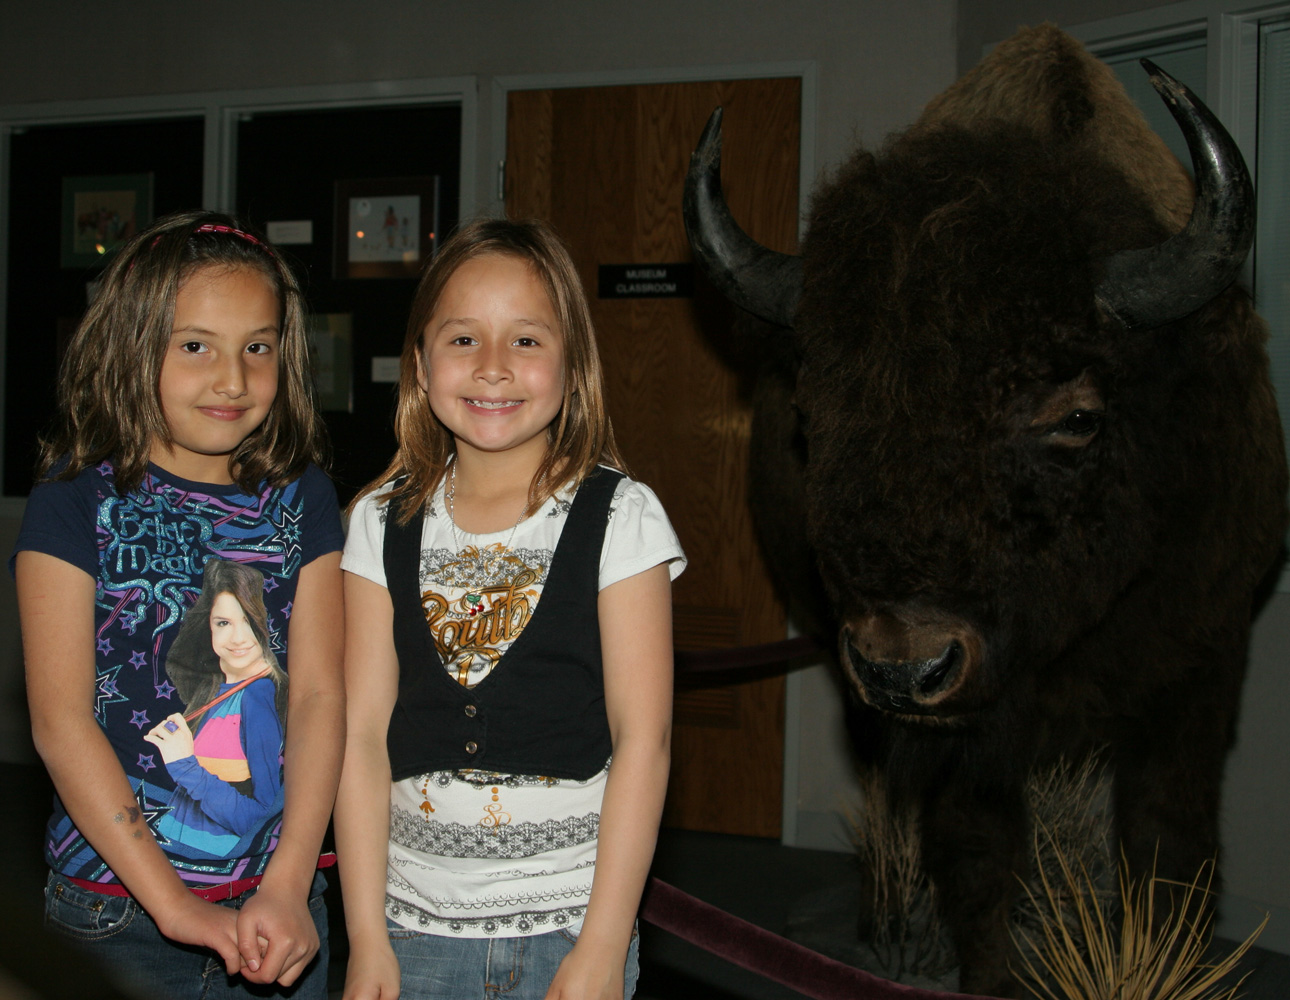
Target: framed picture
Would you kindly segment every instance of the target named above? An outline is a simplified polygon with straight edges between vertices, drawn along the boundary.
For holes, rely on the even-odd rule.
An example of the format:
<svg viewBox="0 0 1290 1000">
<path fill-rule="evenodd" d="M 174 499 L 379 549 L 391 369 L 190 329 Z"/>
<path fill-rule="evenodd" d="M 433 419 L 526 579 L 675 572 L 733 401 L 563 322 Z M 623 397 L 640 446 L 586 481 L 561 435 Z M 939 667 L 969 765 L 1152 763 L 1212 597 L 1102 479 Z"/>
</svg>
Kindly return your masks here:
<svg viewBox="0 0 1290 1000">
<path fill-rule="evenodd" d="M 352 412 L 352 313 L 339 314 L 314 314 L 308 317 L 308 336 L 311 359 L 314 367 L 315 383 L 320 409 L 329 412 Z"/>
<path fill-rule="evenodd" d="M 439 235 L 439 176 L 336 181 L 335 189 L 335 278 L 417 278 L 424 263 L 435 253 Z"/>
<path fill-rule="evenodd" d="M 63 201 L 60 264 L 62 268 L 85 268 L 98 264 L 107 253 L 153 221 L 153 174 L 70 177 L 63 178 Z"/>
</svg>

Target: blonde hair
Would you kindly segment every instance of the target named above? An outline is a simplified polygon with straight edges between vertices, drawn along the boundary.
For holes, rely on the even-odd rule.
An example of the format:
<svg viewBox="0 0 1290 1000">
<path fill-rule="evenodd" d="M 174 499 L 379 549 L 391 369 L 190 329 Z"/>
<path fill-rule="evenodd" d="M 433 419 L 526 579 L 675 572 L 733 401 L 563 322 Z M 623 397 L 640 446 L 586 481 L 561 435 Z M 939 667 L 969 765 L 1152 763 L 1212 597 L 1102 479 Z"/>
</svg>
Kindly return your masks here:
<svg viewBox="0 0 1290 1000">
<path fill-rule="evenodd" d="M 400 523 L 406 523 L 426 502 L 442 480 L 456 451 L 452 434 L 434 415 L 417 377 L 417 360 L 427 326 L 450 278 L 465 262 L 494 254 L 526 261 L 546 290 L 559 323 L 565 364 L 562 406 L 548 429 L 548 449 L 529 486 L 529 506 L 535 508 L 567 484 L 578 484 L 601 462 L 625 470 L 604 405 L 602 371 L 585 292 L 567 248 L 550 226 L 541 221 L 482 220 L 466 225 L 446 242 L 424 274 L 415 293 L 403 348 L 395 423 L 398 450 L 386 470 L 360 491 L 354 502 L 393 480 L 399 482 L 380 502 L 391 502 Z"/>
<path fill-rule="evenodd" d="M 71 340 L 61 364 L 57 392 L 58 415 L 53 432 L 41 440 L 35 478 L 71 479 L 86 467 L 111 459 L 118 493 L 128 493 L 142 482 L 154 441 L 169 444 L 172 439 L 160 399 L 161 370 L 171 338 L 176 300 L 180 290 L 196 271 L 249 269 L 265 276 L 280 304 L 280 358 L 277 395 L 266 419 L 233 451 L 229 471 L 241 488 L 253 494 L 264 484 L 280 487 L 301 476 L 309 462 L 326 463 L 327 431 L 316 408 L 308 352 L 302 296 L 294 275 L 267 241 L 233 218 L 215 213 L 195 211 L 167 215 L 127 242 L 104 271 L 98 293 Z"/>
</svg>

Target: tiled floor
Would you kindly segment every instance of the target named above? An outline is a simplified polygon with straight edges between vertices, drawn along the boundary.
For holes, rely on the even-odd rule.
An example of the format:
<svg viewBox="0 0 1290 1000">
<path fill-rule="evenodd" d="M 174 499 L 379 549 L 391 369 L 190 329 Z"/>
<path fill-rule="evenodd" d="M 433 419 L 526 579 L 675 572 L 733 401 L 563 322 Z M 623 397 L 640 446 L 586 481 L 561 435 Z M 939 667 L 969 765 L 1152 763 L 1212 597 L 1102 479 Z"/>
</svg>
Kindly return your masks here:
<svg viewBox="0 0 1290 1000">
<path fill-rule="evenodd" d="M 654 866 L 654 875 L 716 906 L 779 934 L 795 927 L 794 936 L 833 957 L 844 959 L 853 951 L 858 894 L 848 891 L 855 878 L 852 858 L 838 853 L 789 848 L 768 840 L 664 830 Z M 94 995 L 97 1000 L 114 1000 L 100 981 L 88 988 L 85 970 L 60 943 L 52 944 L 38 934 L 40 897 L 44 876 L 38 848 L 51 790 L 39 767 L 0 763 L 4 808 L 0 813 L 0 853 L 9 867 L 10 905 L 0 916 L 0 999 L 21 995 L 7 990 L 6 971 L 48 1000 Z M 642 922 L 642 973 L 638 995 L 639 1000 L 794 1000 L 802 995 L 727 963 L 648 924 Z M 1245 970 L 1252 972 L 1243 989 L 1247 1000 L 1287 1000 L 1290 996 L 1290 956 L 1257 949 L 1246 959 Z M 343 978 L 345 944 L 338 899 L 329 898 L 333 923 L 332 983 L 338 997 Z"/>
</svg>

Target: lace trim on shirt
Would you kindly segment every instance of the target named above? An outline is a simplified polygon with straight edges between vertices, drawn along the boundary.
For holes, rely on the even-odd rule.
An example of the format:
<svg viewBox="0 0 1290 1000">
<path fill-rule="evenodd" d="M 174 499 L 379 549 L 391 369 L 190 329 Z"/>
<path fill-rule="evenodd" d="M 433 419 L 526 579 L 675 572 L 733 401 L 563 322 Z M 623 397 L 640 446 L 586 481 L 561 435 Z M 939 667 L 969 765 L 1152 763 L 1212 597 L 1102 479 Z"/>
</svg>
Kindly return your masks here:
<svg viewBox="0 0 1290 1000">
<path fill-rule="evenodd" d="M 469 769 L 462 769 L 455 771 L 438 771 L 431 774 L 430 779 L 436 787 L 443 789 L 450 787 L 454 782 L 459 782 L 480 790 L 499 785 L 509 789 L 516 789 L 524 787 L 543 787 L 550 788 L 562 784 L 561 779 L 534 775 L 525 775 L 505 774 Z M 424 780 L 424 775 L 412 780 Z"/>
<path fill-rule="evenodd" d="M 387 894 L 386 901 L 386 913 L 391 919 L 406 925 L 408 920 L 399 921 L 400 916 L 413 918 L 418 927 L 444 929 L 454 934 L 459 934 L 468 928 L 476 928 L 489 936 L 501 934 L 502 936 L 527 935 L 536 931 L 566 927 L 581 920 L 586 910 L 586 904 L 558 908 L 550 911 L 537 910 L 505 915 L 471 918 L 447 917 Z"/>
<path fill-rule="evenodd" d="M 453 823 L 444 824 L 422 818 L 397 808 L 392 808 L 390 839 L 397 845 L 423 853 L 444 857 L 517 859 L 577 846 L 595 841 L 598 835 L 599 813 L 591 813 L 584 816 L 547 820 L 540 823 L 524 822 L 487 828 Z"/>
</svg>

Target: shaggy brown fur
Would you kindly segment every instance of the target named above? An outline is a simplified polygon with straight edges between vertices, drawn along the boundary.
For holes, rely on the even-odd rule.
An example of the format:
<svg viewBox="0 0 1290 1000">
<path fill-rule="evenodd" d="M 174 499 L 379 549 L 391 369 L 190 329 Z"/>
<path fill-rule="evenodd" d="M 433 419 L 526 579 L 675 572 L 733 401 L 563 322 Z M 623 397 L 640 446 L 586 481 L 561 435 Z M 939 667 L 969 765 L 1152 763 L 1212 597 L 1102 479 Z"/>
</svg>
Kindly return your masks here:
<svg viewBox="0 0 1290 1000">
<path fill-rule="evenodd" d="M 1255 587 L 1273 563 L 1286 525 L 1284 455 L 1260 323 L 1243 292 L 1231 288 L 1198 312 L 1162 328 L 1128 334 L 1094 304 L 1102 257 L 1121 249 L 1156 244 L 1181 225 L 1191 208 L 1190 182 L 1099 62 L 1050 26 L 1024 32 L 930 105 L 921 120 L 877 156 L 861 151 L 816 196 L 804 254 L 804 285 L 791 362 L 764 378 L 753 447 L 762 527 L 782 576 L 825 590 L 841 631 L 841 659 L 872 712 L 861 732 L 922 816 L 922 851 L 961 959 L 962 990 L 997 995 L 1013 991 L 1005 919 L 1031 842 L 1022 787 L 1036 765 L 1109 745 L 1117 825 L 1130 864 L 1147 871 L 1158 846 L 1160 874 L 1189 879 L 1218 849 L 1217 815 L 1223 762 L 1233 737 Z M 924 668 L 949 649 L 937 672 Z M 811 583 L 809 552 L 821 571 Z"/>
<path fill-rule="evenodd" d="M 1045 24 L 1033 29 L 1024 29 L 999 45 L 989 57 L 926 106 L 916 128 L 949 123 L 968 129 L 987 122 L 1010 122 L 1051 140 L 1081 144 L 1096 151 L 1103 161 L 1134 182 L 1170 232 L 1183 228 L 1190 216 L 1194 192 L 1190 176 L 1125 92 L 1108 65 L 1094 58 L 1053 24 Z"/>
</svg>

